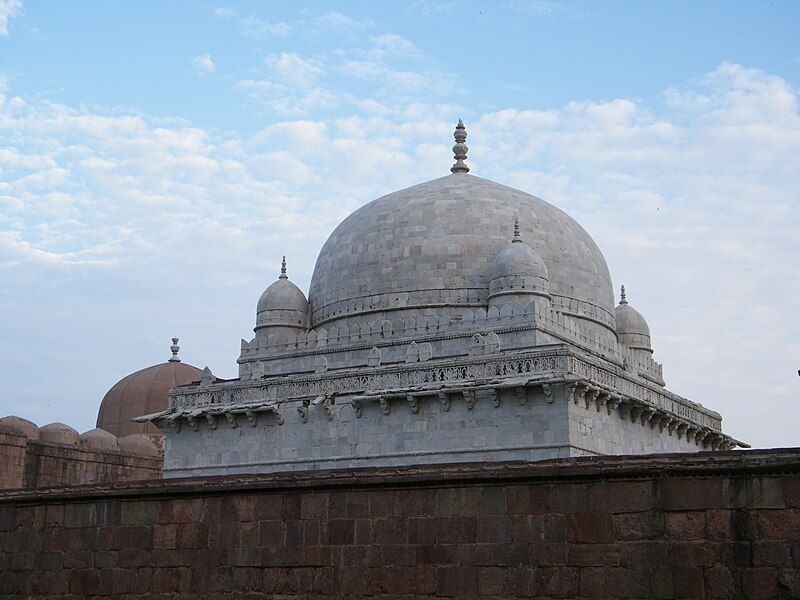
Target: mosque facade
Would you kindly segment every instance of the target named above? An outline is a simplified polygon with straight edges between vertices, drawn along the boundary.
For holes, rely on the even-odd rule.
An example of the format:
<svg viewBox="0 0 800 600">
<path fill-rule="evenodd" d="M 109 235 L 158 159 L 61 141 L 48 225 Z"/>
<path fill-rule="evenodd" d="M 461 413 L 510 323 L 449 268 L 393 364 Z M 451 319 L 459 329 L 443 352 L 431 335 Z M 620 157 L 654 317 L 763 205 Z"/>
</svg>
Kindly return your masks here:
<svg viewBox="0 0 800 600">
<path fill-rule="evenodd" d="M 572 217 L 537 197 L 469 174 L 465 127 L 458 122 L 452 174 L 381 197 L 350 214 L 331 234 L 317 258 L 308 296 L 288 279 L 285 258 L 279 278 L 258 300 L 254 338 L 241 341 L 238 379 L 218 380 L 207 367 L 195 382 L 172 389 L 167 408 L 135 419 L 142 424 L 152 423 L 165 434 L 165 477 L 482 461 L 531 460 L 589 455 L 691 452 L 747 446 L 722 432 L 720 414 L 667 390 L 660 364 L 655 361 L 648 323 L 627 300 L 624 287 L 617 305 L 606 260 L 589 234 Z"/>
</svg>

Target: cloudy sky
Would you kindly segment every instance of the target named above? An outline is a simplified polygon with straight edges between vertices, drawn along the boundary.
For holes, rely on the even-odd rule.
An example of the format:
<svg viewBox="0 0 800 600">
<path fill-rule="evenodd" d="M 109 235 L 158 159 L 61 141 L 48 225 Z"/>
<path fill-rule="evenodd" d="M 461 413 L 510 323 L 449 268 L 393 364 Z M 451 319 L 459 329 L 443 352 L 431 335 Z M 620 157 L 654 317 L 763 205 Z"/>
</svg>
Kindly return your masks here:
<svg viewBox="0 0 800 600">
<path fill-rule="evenodd" d="M 800 411 L 800 120 L 800 2 L 643 2 L 457 1 L 294 3 L 0 1 L 0 414 L 16 414 L 38 422 L 65 421 L 82 431 L 91 428 L 103 393 L 125 374 L 168 358 L 169 337 L 180 335 L 183 360 L 234 377 L 240 337 L 252 337 L 256 299 L 278 273 L 281 254 L 287 254 L 290 277 L 306 290 L 317 253 L 332 228 L 355 208 L 384 193 L 449 173 L 453 126 L 460 116 L 468 125 L 471 172 L 538 195 L 570 213 L 591 233 L 605 254 L 615 285 L 626 284 L 631 303 L 647 317 L 669 389 L 723 413 L 725 431 L 756 446 L 797 446 Z"/>
</svg>

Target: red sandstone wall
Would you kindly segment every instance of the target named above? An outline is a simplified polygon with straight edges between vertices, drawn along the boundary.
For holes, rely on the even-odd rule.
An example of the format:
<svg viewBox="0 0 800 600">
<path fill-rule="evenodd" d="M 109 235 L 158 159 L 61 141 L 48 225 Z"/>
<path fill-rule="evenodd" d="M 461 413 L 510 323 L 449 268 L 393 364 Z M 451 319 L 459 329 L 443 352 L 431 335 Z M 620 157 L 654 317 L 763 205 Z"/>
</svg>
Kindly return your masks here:
<svg viewBox="0 0 800 600">
<path fill-rule="evenodd" d="M 30 440 L 23 435 L 0 432 L 0 492 L 11 489 L 47 487 L 93 483 L 108 483 L 161 478 L 164 458 L 134 455 L 121 452 L 105 452 Z"/>
<path fill-rule="evenodd" d="M 163 458 L 138 456 L 117 452 L 105 452 L 78 448 L 35 441 L 29 441 L 25 467 L 25 488 L 49 487 L 90 483 L 103 483 L 160 478 L 163 464 Z"/>
<path fill-rule="evenodd" d="M 305 598 L 325 597 L 640 598 L 787 598 L 800 596 L 800 450 L 639 457 L 582 458 L 536 464 L 502 463 L 265 476 L 205 478 L 0 495 L 0 593 L 7 597 L 49 595 L 56 597 L 124 596 L 128 598 L 173 597 L 240 597 Z"/>
<path fill-rule="evenodd" d="M 0 432 L 0 490 L 7 489 L 19 488 L 24 486 L 24 472 L 26 455 L 27 439 L 24 435 L 19 435 Z"/>
</svg>

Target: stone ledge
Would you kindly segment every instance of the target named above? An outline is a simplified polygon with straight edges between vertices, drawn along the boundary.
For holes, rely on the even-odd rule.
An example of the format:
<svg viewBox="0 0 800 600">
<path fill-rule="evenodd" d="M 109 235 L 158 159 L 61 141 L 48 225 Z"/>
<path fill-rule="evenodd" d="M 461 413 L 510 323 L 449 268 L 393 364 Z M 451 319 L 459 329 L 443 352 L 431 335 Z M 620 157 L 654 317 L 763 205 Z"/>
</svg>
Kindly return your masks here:
<svg viewBox="0 0 800 600">
<path fill-rule="evenodd" d="M 516 461 L 510 462 L 468 463 L 398 467 L 325 470 L 257 475 L 235 475 L 149 480 L 102 485 L 93 484 L 0 492 L 0 504 L 31 504 L 96 499 L 191 496 L 233 493 L 242 491 L 265 492 L 300 490 L 438 487 L 456 484 L 476 485 L 501 482 L 592 480 L 631 478 L 658 475 L 704 476 L 728 474 L 800 473 L 800 448 L 778 448 L 762 450 L 747 450 L 629 456 L 582 457 L 531 462 Z"/>
</svg>

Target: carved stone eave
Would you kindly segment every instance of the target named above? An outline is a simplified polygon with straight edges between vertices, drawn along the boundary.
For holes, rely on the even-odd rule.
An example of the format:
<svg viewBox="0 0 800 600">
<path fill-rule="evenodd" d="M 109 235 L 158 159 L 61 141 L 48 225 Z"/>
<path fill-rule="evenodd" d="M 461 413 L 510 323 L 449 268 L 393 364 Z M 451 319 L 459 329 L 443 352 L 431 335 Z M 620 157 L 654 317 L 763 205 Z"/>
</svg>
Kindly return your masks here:
<svg viewBox="0 0 800 600">
<path fill-rule="evenodd" d="M 204 387 L 186 386 L 173 390 L 170 395 L 171 409 L 136 419 L 140 421 L 151 421 L 163 429 L 179 427 L 182 420 L 198 428 L 198 417 L 210 425 L 217 423 L 217 416 L 225 415 L 232 427 L 237 427 L 236 414 L 252 415 L 251 426 L 261 413 L 273 413 L 282 422 L 279 407 L 295 405 L 302 422 L 308 422 L 309 404 L 314 398 L 338 396 L 351 405 L 358 418 L 363 412 L 363 404 L 369 401 L 378 403 L 384 416 L 390 414 L 392 400 L 401 400 L 410 407 L 411 414 L 419 413 L 423 401 L 437 399 L 442 411 L 450 410 L 452 397 L 462 397 L 468 411 L 478 402 L 488 401 L 499 409 L 504 398 L 514 398 L 522 406 L 528 402 L 530 387 L 542 392 L 545 403 L 562 398 L 571 404 L 593 407 L 599 412 L 604 406 L 610 416 L 619 408 L 619 416 L 671 435 L 676 432 L 697 443 L 720 448 L 726 445 L 744 445 L 720 432 L 717 414 L 610 366 L 600 358 L 585 355 L 566 345 L 553 344 L 526 351 L 515 349 L 491 355 L 434 359 L 424 362 L 383 364 L 373 369 L 333 369 L 323 373 L 303 373 L 290 376 L 267 376 L 261 380 L 216 381 Z M 334 419 L 335 411 L 332 402 L 320 402 L 329 419 Z M 723 441 L 716 441 L 708 432 L 723 436 Z"/>
</svg>

